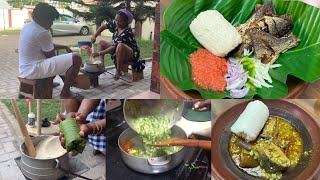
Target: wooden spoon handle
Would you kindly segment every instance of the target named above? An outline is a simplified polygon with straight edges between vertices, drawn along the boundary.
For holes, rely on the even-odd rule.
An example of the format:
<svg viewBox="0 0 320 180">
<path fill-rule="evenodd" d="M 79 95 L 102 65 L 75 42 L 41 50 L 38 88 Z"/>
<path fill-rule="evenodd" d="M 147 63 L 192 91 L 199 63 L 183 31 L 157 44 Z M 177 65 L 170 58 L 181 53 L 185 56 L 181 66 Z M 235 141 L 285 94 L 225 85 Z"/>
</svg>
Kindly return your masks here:
<svg viewBox="0 0 320 180">
<path fill-rule="evenodd" d="M 192 147 L 201 148 L 207 150 L 211 150 L 211 141 L 201 140 L 185 139 L 178 139 L 180 140 L 176 140 L 173 142 L 169 144 L 172 145 L 180 145 L 188 147 Z"/>
<path fill-rule="evenodd" d="M 34 158 L 36 155 L 36 151 L 30 137 L 23 121 L 22 118 L 21 114 L 16 101 L 15 99 L 12 99 L 11 102 L 13 106 L 19 126 L 24 139 L 25 144 L 29 155 L 30 156 Z"/>
</svg>

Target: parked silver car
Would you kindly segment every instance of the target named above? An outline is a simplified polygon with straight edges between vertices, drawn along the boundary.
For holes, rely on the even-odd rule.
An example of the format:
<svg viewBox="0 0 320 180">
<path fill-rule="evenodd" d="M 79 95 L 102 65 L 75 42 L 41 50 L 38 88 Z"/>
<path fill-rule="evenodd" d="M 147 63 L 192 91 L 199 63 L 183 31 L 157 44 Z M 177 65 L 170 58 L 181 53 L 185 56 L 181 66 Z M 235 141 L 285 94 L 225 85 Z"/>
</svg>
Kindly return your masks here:
<svg viewBox="0 0 320 180">
<path fill-rule="evenodd" d="M 68 15 L 62 14 L 60 14 L 58 19 L 56 19 L 53 23 L 52 27 L 51 27 L 50 31 L 53 36 L 58 35 L 81 34 L 79 35 L 88 35 L 90 31 L 88 24 L 84 22 L 80 22 L 80 21 Z"/>
</svg>

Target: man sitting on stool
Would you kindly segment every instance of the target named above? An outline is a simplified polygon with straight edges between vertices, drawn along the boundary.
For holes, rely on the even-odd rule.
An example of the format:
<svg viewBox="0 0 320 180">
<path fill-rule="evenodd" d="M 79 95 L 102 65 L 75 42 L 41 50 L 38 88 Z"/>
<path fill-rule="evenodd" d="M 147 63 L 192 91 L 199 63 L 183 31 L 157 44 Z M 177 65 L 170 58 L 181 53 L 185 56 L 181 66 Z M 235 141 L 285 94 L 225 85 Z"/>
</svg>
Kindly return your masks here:
<svg viewBox="0 0 320 180">
<path fill-rule="evenodd" d="M 65 75 L 65 79 L 63 88 L 59 97 L 64 99 L 71 98 L 79 99 L 80 95 L 71 92 L 70 88 L 78 74 L 82 63 L 82 59 L 80 55 L 76 53 L 73 53 L 69 47 L 62 45 L 54 44 L 52 37 L 49 31 L 53 23 L 53 21 L 59 17 L 59 12 L 52 6 L 46 3 L 38 3 L 32 14 L 33 21 L 25 25 L 21 30 L 19 42 L 19 73 L 23 78 L 30 79 L 42 79 L 59 75 Z M 69 53 L 56 56 L 55 50 L 59 49 L 65 49 Z"/>
</svg>

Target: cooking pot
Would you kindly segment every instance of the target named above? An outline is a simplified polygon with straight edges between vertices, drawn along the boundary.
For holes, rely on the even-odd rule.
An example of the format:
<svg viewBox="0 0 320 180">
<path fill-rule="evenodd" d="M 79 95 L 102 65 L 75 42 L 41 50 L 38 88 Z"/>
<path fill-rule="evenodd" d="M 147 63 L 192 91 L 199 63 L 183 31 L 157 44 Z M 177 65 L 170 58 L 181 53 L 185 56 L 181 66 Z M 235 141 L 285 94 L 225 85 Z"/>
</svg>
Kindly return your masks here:
<svg viewBox="0 0 320 180">
<path fill-rule="evenodd" d="M 270 112 L 270 116 L 274 116 L 282 118 L 294 126 L 301 136 L 303 143 L 303 152 L 311 150 L 311 154 L 306 156 L 302 155 L 297 165 L 284 171 L 281 179 L 318 179 L 320 172 L 320 159 L 318 158 L 320 149 L 320 123 L 306 111 L 296 104 L 282 100 L 262 100 L 268 107 Z M 228 150 L 229 148 L 230 138 L 232 134 L 230 128 L 244 110 L 250 101 L 246 101 L 238 104 L 228 109 L 224 112 L 213 122 L 212 129 L 212 146 L 214 147 L 212 150 L 212 161 L 211 159 L 212 167 L 212 173 L 213 179 L 236 179 L 257 180 L 261 178 L 251 176 L 239 169 L 233 161 Z"/>
<path fill-rule="evenodd" d="M 133 130 L 137 130 L 136 129 L 133 122 L 134 120 L 140 117 L 151 115 L 155 116 L 160 115 L 166 115 L 171 120 L 170 125 L 172 128 L 181 117 L 183 110 L 184 105 L 183 100 L 158 99 L 127 99 L 124 101 L 124 105 L 123 112 L 125 120 L 128 124 Z"/>
<path fill-rule="evenodd" d="M 133 129 L 129 128 L 124 131 L 120 135 L 118 140 L 118 144 L 121 151 L 121 155 L 124 162 L 127 166 L 134 170 L 142 173 L 151 174 L 155 174 L 165 172 L 171 170 L 182 162 L 186 152 L 186 148 L 184 147 L 177 152 L 173 154 L 167 156 L 159 157 L 147 158 L 137 157 L 132 155 L 127 152 L 128 147 L 133 146 L 139 148 L 143 148 L 143 144 L 142 140 L 138 134 L 133 130 Z M 181 128 L 177 126 L 173 126 L 171 129 L 171 137 L 181 138 L 183 139 L 187 139 L 187 135 Z"/>
<path fill-rule="evenodd" d="M 102 70 L 100 66 L 101 62 L 97 61 L 94 63 L 87 61 L 84 65 L 84 70 L 87 72 L 95 73 L 100 71 Z"/>
<path fill-rule="evenodd" d="M 62 155 L 61 156 L 49 159 L 36 159 L 29 156 L 24 142 L 20 145 L 21 159 L 21 170 L 22 172 L 27 178 L 37 180 L 41 180 L 43 179 L 48 180 L 53 180 L 61 178 L 66 175 L 64 172 L 59 169 L 60 167 L 66 170 L 69 170 L 69 166 L 68 153 L 66 152 Z M 32 138 L 32 142 L 34 146 L 35 146 L 41 141 L 51 136 L 40 136 Z"/>
</svg>

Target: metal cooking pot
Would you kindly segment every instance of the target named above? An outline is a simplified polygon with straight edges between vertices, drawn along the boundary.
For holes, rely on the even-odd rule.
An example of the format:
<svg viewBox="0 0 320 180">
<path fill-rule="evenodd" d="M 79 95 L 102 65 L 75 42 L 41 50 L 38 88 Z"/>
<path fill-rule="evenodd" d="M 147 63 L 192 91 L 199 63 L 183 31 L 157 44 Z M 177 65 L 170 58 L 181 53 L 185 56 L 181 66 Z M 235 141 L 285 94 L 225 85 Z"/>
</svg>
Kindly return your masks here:
<svg viewBox="0 0 320 180">
<path fill-rule="evenodd" d="M 61 177 L 65 176 L 65 173 L 58 168 L 60 167 L 66 170 L 69 170 L 69 165 L 68 154 L 67 152 L 64 154 L 58 157 L 50 159 L 36 159 L 29 156 L 24 142 L 20 146 L 20 151 L 22 155 L 21 158 L 21 170 L 22 172 L 27 178 L 37 180 L 48 179 L 52 180 L 61 178 Z M 32 138 L 32 142 L 35 146 L 41 141 L 51 136 L 40 136 Z"/>
<path fill-rule="evenodd" d="M 126 148 L 128 148 L 128 143 L 132 143 L 136 148 L 142 148 L 143 144 L 142 140 L 138 134 L 132 129 L 128 128 L 127 130 L 123 131 L 119 137 L 118 142 L 119 147 L 121 151 L 121 155 L 124 163 L 132 169 L 142 173 L 151 174 L 155 174 L 164 172 L 168 171 L 172 169 L 181 163 L 184 157 L 186 152 L 186 148 L 184 147 L 179 151 L 173 154 L 163 157 L 145 158 L 133 156 L 126 152 Z M 187 135 L 181 128 L 177 126 L 173 126 L 171 129 L 171 137 L 175 137 L 180 138 L 187 139 Z"/>
<path fill-rule="evenodd" d="M 100 64 L 102 64 L 98 62 L 95 64 L 91 62 L 86 62 L 84 65 L 84 69 L 85 71 L 93 73 L 101 71 L 101 69 Z"/>
<path fill-rule="evenodd" d="M 136 131 L 136 129 L 134 125 L 133 126 L 133 121 L 138 118 L 141 117 L 149 115 L 157 116 L 158 115 L 165 115 L 171 119 L 170 126 L 172 128 L 181 117 L 183 110 L 184 105 L 183 100 L 179 100 L 159 99 L 147 99 L 149 100 L 141 99 L 126 99 L 124 102 L 123 114 L 126 121 L 131 128 Z"/>
</svg>

